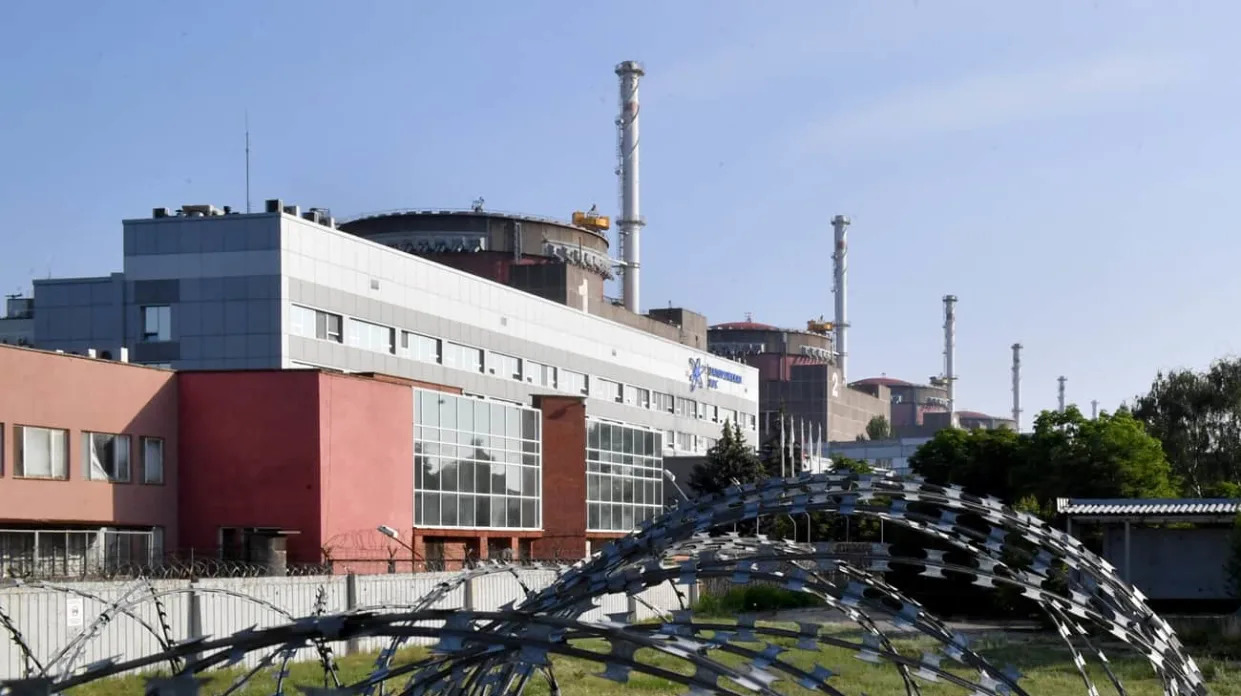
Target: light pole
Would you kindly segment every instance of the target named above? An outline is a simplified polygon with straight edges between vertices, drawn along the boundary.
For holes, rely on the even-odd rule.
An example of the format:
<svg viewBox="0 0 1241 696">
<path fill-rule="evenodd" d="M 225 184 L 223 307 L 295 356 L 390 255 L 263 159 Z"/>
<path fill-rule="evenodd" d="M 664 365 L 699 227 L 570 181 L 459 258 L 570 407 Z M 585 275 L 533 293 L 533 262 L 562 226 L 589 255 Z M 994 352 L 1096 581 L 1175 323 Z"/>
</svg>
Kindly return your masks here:
<svg viewBox="0 0 1241 696">
<path fill-rule="evenodd" d="M 663 476 L 673 487 L 679 495 L 685 502 L 689 502 L 690 499 L 677 483 L 674 475 L 666 469 L 662 469 Z"/>
<path fill-rule="evenodd" d="M 414 548 L 409 544 L 403 541 L 400 537 L 399 531 L 392 527 L 385 525 L 378 525 L 377 531 L 395 541 L 410 552 L 411 556 L 411 572 L 416 571 L 416 563 L 418 555 Z"/>
</svg>

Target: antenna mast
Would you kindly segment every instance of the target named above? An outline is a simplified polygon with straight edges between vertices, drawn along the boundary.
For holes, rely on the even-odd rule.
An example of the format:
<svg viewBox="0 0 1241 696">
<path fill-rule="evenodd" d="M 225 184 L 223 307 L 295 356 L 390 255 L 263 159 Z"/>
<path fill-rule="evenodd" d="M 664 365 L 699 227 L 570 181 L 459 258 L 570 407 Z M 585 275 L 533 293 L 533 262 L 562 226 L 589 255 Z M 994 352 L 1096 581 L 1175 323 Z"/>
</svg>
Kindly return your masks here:
<svg viewBox="0 0 1241 696">
<path fill-rule="evenodd" d="M 248 124 L 248 109 L 245 113 L 245 176 L 246 198 L 246 214 L 251 213 L 250 176 L 250 134 Z"/>
</svg>

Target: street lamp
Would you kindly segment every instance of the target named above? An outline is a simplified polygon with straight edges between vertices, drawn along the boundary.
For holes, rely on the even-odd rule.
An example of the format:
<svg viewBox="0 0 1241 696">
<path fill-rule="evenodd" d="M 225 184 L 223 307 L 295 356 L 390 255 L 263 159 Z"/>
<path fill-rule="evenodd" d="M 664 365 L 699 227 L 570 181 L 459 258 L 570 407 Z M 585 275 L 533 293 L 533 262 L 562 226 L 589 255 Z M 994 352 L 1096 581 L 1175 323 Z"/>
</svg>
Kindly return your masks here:
<svg viewBox="0 0 1241 696">
<path fill-rule="evenodd" d="M 417 558 L 417 553 L 411 545 L 403 541 L 400 537 L 399 531 L 396 529 L 387 525 L 378 525 L 377 531 L 387 537 L 395 541 L 411 553 L 411 573 L 416 567 L 415 563 Z"/>
<path fill-rule="evenodd" d="M 676 491 L 685 502 L 689 502 L 690 499 L 677 483 L 674 475 L 668 469 L 663 469 L 662 472 L 665 479 L 673 486 Z"/>
</svg>

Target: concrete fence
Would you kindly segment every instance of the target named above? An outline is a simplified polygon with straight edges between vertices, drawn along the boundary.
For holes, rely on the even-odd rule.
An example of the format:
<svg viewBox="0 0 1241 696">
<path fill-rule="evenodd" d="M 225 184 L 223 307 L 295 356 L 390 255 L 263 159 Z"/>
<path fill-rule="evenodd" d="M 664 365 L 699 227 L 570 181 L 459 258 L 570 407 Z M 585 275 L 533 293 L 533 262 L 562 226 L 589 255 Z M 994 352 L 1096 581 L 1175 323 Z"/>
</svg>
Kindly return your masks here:
<svg viewBox="0 0 1241 696">
<path fill-rule="evenodd" d="M 70 662 L 75 668 L 104 659 L 128 660 L 160 652 L 160 639 L 172 643 L 200 636 L 218 638 L 249 629 L 275 626 L 315 613 L 318 600 L 327 614 L 371 606 L 400 612 L 458 573 L 420 573 L 409 575 L 388 575 L 213 579 L 186 581 L 60 583 L 53 588 L 31 586 L 0 589 L 0 607 L 41 665 Z M 446 594 L 433 608 L 495 610 L 525 596 L 518 579 L 505 572 L 476 578 Z M 675 589 L 666 584 L 646 590 L 635 599 L 622 594 L 608 595 L 583 619 L 598 620 L 609 614 L 626 613 L 638 621 L 681 607 Z M 23 678 L 29 668 L 15 636 L 0 624 L 0 680 Z M 331 644 L 336 655 L 379 650 L 391 641 L 377 636 Z M 550 585 L 557 575 L 549 570 L 519 570 L 520 581 L 535 592 Z M 298 652 L 296 660 L 317 659 L 313 647 Z M 121 605 L 106 622 L 96 621 L 115 602 Z M 65 654 L 66 647 L 88 632 L 94 633 L 76 647 Z M 265 656 L 253 653 L 243 664 L 256 666 Z M 428 640 L 411 640 L 409 644 L 427 644 Z M 152 589 L 160 601 L 152 601 Z"/>
</svg>

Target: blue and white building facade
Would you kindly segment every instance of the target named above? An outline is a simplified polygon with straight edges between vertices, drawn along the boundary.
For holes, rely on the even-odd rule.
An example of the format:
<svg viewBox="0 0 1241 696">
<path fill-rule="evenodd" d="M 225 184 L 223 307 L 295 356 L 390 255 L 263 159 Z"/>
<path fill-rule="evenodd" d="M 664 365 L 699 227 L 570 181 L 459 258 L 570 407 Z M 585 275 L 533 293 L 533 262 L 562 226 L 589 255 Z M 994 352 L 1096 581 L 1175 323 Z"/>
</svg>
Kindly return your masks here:
<svg viewBox="0 0 1241 696">
<path fill-rule="evenodd" d="M 659 431 L 665 455 L 703 453 L 718 437 L 724 420 L 737 423 L 749 442 L 756 442 L 759 389 L 757 369 L 343 232 L 326 217 L 310 219 L 291 211 L 225 215 L 204 205 L 205 211 L 124 221 L 124 271 L 102 278 L 35 280 L 35 342 L 38 347 L 116 358 L 123 347 L 130 361 L 178 369 L 324 368 L 352 372 L 376 372 L 462 388 L 467 394 L 527 405 L 536 393 L 564 393 L 585 396 L 590 417 Z"/>
</svg>

